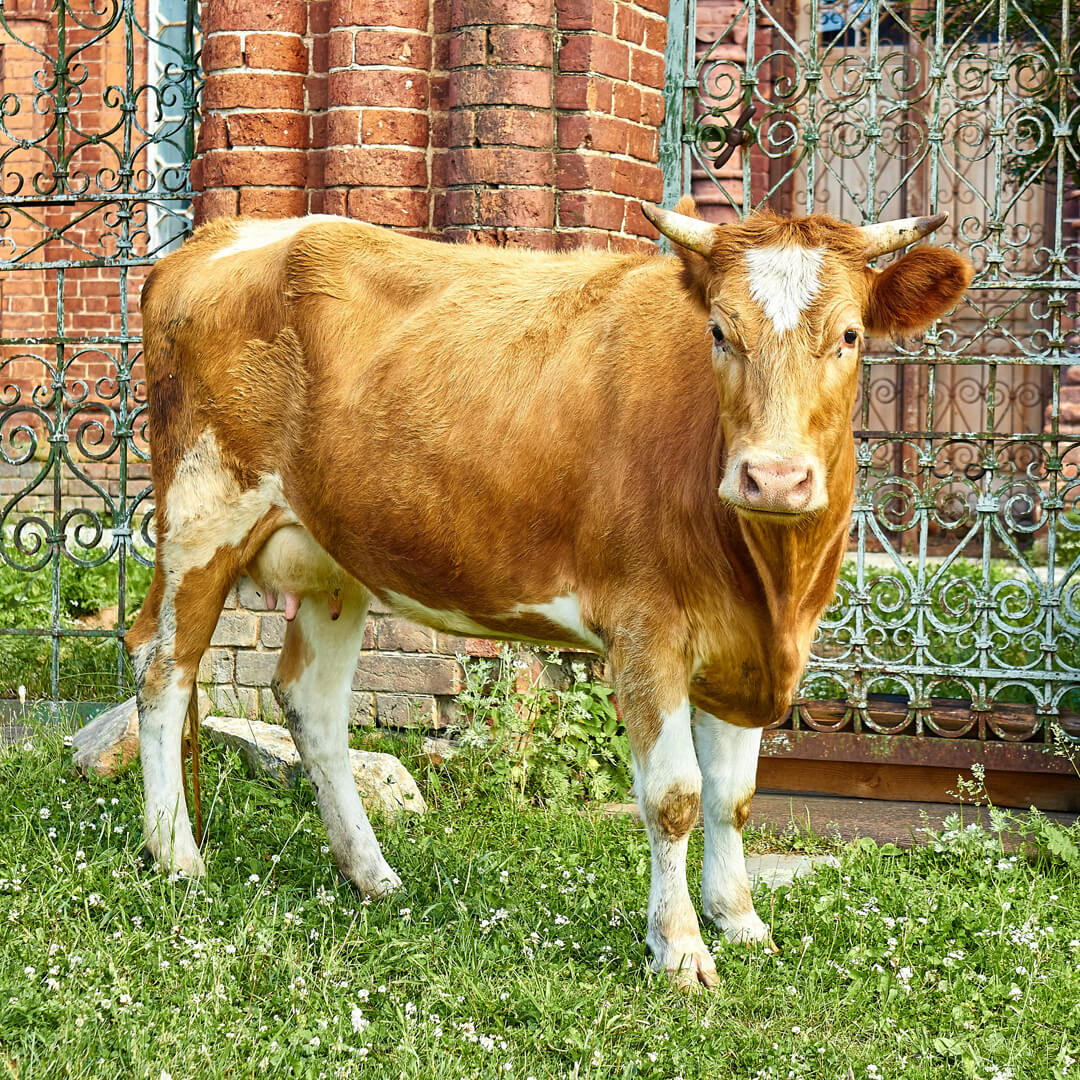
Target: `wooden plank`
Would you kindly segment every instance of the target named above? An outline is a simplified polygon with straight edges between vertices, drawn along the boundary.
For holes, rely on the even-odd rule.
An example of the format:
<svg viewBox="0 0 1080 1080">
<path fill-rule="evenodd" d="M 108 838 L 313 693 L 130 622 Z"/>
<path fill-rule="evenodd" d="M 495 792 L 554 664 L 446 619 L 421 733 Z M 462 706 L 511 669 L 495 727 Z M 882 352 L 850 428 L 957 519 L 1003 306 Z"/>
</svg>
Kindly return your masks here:
<svg viewBox="0 0 1080 1080">
<path fill-rule="evenodd" d="M 1044 775 L 1076 776 L 1074 768 L 1068 759 L 1053 753 L 1053 747 L 1041 742 L 1020 742 L 905 735 L 882 735 L 847 731 L 821 732 L 805 730 L 771 729 L 763 732 L 761 757 L 828 761 L 939 767 L 953 769 L 966 769 L 978 762 L 988 769 L 1001 772 L 1022 772 Z"/>
<path fill-rule="evenodd" d="M 971 779 L 970 770 L 919 765 L 835 760 L 801 760 L 795 757 L 761 757 L 758 772 L 758 788 L 762 790 L 846 796 L 867 799 L 899 800 L 940 803 L 950 801 L 949 792 L 957 789 L 957 773 Z M 1080 779 L 1074 775 L 1001 771 L 987 769 L 986 787 L 992 803 L 1005 807 L 1026 808 L 1033 805 L 1041 809 L 1064 812 L 1080 812 Z"/>
<path fill-rule="evenodd" d="M 958 813 L 964 825 L 975 821 L 989 827 L 989 816 L 985 808 L 948 803 L 920 803 L 903 800 L 868 800 L 758 791 L 752 802 L 749 823 L 759 827 L 768 826 L 780 833 L 792 823 L 819 836 L 837 835 L 845 841 L 867 836 L 879 843 L 893 843 L 906 848 L 924 840 L 923 827 L 940 830 L 947 816 Z M 1077 822 L 1078 815 L 1051 812 L 1047 815 L 1068 828 Z M 1007 831 L 1001 836 L 1006 850 L 1015 850 L 1021 846 L 1021 839 Z"/>
</svg>

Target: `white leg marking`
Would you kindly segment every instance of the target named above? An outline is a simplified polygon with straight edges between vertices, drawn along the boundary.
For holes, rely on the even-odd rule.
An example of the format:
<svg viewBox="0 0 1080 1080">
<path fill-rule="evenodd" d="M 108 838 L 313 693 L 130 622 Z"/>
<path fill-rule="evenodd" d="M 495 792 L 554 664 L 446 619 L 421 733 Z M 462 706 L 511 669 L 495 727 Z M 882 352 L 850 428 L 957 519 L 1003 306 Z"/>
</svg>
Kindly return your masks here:
<svg viewBox="0 0 1080 1080">
<path fill-rule="evenodd" d="M 274 684 L 308 777 L 315 789 L 331 850 L 341 871 L 365 895 L 383 894 L 397 888 L 402 882 L 384 859 L 356 788 L 348 757 L 348 706 L 351 681 L 361 645 L 367 602 L 358 595 L 349 597 L 339 619 L 333 620 L 325 602 L 303 603 L 286 634 L 301 634 L 313 656 L 294 682 Z"/>
<path fill-rule="evenodd" d="M 651 951 L 653 970 L 675 972 L 678 985 L 689 986 L 702 982 L 709 986 L 716 983 L 715 963 L 701 938 L 697 916 L 689 896 L 686 878 L 686 858 L 689 833 L 696 821 L 701 782 L 691 731 L 689 704 L 685 702 L 670 714 L 664 714 L 661 732 L 644 761 L 635 761 L 636 790 L 649 838 L 651 853 L 651 880 L 646 941 Z"/>
<path fill-rule="evenodd" d="M 806 248 L 798 245 L 790 247 L 767 246 L 747 249 L 745 259 L 750 293 L 771 320 L 777 334 L 781 334 L 797 325 L 801 316 L 818 291 L 820 284 L 820 272 L 824 257 L 824 250 L 820 248 Z"/>
<path fill-rule="evenodd" d="M 231 244 L 215 252 L 208 257 L 210 261 L 258 249 L 288 238 L 309 225 L 321 222 L 346 221 L 351 219 L 330 215 L 310 215 L 300 218 L 245 221 L 237 225 L 235 236 Z"/>
<path fill-rule="evenodd" d="M 140 746 L 145 798 L 145 845 L 157 864 L 168 871 L 182 871 L 192 876 L 205 874 L 205 867 L 195 842 L 182 789 L 181 737 L 193 678 L 175 669 L 166 687 L 152 700 L 143 699 L 140 714 Z"/>
<path fill-rule="evenodd" d="M 181 459 L 167 496 L 168 534 L 158 542 L 167 542 L 169 554 L 166 565 L 181 576 L 188 568 L 205 566 L 222 546 L 239 546 L 259 519 L 274 506 L 287 509 L 280 476 L 275 473 L 262 475 L 255 487 L 244 490 L 222 462 L 219 446 L 212 430 L 207 427 Z"/>
<path fill-rule="evenodd" d="M 730 940 L 747 943 L 770 940 L 769 929 L 754 911 L 745 864 L 741 828 L 736 826 L 736 817 L 752 796 L 755 786 L 761 730 L 736 727 L 699 710 L 695 716 L 694 734 L 702 777 L 705 826 L 705 848 L 702 892 L 704 913 Z"/>
</svg>

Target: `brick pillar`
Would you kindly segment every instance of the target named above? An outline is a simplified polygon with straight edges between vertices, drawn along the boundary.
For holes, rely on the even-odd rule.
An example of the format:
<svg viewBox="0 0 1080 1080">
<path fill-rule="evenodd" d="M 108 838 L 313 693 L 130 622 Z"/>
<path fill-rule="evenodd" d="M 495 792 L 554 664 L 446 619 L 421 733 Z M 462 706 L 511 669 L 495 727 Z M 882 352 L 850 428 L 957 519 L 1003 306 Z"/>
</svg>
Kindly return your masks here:
<svg viewBox="0 0 1080 1080">
<path fill-rule="evenodd" d="M 308 129 L 305 106 L 304 77 L 308 70 L 307 3 L 303 0 L 208 0 L 203 10 L 205 80 L 198 160 L 193 164 L 192 183 L 200 192 L 195 201 L 196 221 L 234 213 L 286 216 L 305 212 L 306 152 Z"/>
<path fill-rule="evenodd" d="M 447 191 L 435 214 L 447 238 L 481 237 L 491 242 L 542 248 L 554 247 L 554 169 L 553 56 L 554 0 L 453 0 L 449 41 Z"/>
<path fill-rule="evenodd" d="M 426 229 L 429 221 L 428 135 L 429 79 L 432 52 L 427 0 L 331 0 L 330 17 L 324 210 L 376 223 L 419 230 Z"/>
<path fill-rule="evenodd" d="M 639 200 L 659 201 L 662 196 L 662 173 L 659 167 L 659 126 L 662 121 L 667 0 L 641 0 L 636 4 L 605 0 L 558 0 L 558 23 L 561 41 L 557 62 L 555 102 L 558 113 L 557 169 L 558 205 L 557 227 L 559 248 L 597 247 L 628 251 L 647 248 L 642 238 L 654 239 L 659 235 L 640 213 Z"/>
</svg>

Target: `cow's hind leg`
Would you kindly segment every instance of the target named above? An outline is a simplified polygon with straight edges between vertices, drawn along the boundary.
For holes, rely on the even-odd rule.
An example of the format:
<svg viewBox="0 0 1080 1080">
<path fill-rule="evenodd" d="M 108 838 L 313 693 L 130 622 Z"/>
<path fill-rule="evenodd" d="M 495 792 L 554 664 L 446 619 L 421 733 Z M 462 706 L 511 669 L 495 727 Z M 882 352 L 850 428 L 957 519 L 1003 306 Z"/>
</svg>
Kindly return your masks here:
<svg viewBox="0 0 1080 1080">
<path fill-rule="evenodd" d="M 736 727 L 699 710 L 695 716 L 694 734 L 702 777 L 705 841 L 702 893 L 704 913 L 730 941 L 748 944 L 758 942 L 771 943 L 769 929 L 754 910 L 745 863 L 742 836 L 755 786 L 761 730 Z"/>
<path fill-rule="evenodd" d="M 368 595 L 355 587 L 347 591 L 336 619 L 324 595 L 306 596 L 288 628 L 272 687 L 285 714 L 307 776 L 314 787 L 332 853 L 340 870 L 365 896 L 390 892 L 402 883 L 384 859 L 356 789 L 348 754 L 349 690 L 361 646 Z"/>
<path fill-rule="evenodd" d="M 183 790 L 181 747 L 183 728 L 201 657 L 207 648 L 228 593 L 238 573 L 237 560 L 224 553 L 201 566 L 185 566 L 182 558 L 164 542 L 159 549 L 153 584 L 137 620 L 127 638 L 135 672 L 140 724 L 140 745 L 145 797 L 145 851 L 163 869 L 201 876 L 205 868 L 192 832 Z"/>
</svg>

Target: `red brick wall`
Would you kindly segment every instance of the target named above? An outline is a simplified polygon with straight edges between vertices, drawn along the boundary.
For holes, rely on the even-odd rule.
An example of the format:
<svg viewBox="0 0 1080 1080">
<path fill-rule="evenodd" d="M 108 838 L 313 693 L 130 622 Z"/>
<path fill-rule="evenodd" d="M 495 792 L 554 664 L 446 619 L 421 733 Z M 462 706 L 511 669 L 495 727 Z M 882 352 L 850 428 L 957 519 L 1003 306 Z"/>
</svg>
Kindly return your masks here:
<svg viewBox="0 0 1080 1080">
<path fill-rule="evenodd" d="M 279 216 L 306 212 L 333 212 L 428 235 L 545 248 L 643 249 L 656 234 L 641 215 L 638 200 L 661 198 L 658 133 L 662 115 L 667 0 L 324 0 L 209 0 L 204 6 L 204 117 L 195 172 L 199 220 L 238 212 Z"/>
</svg>

